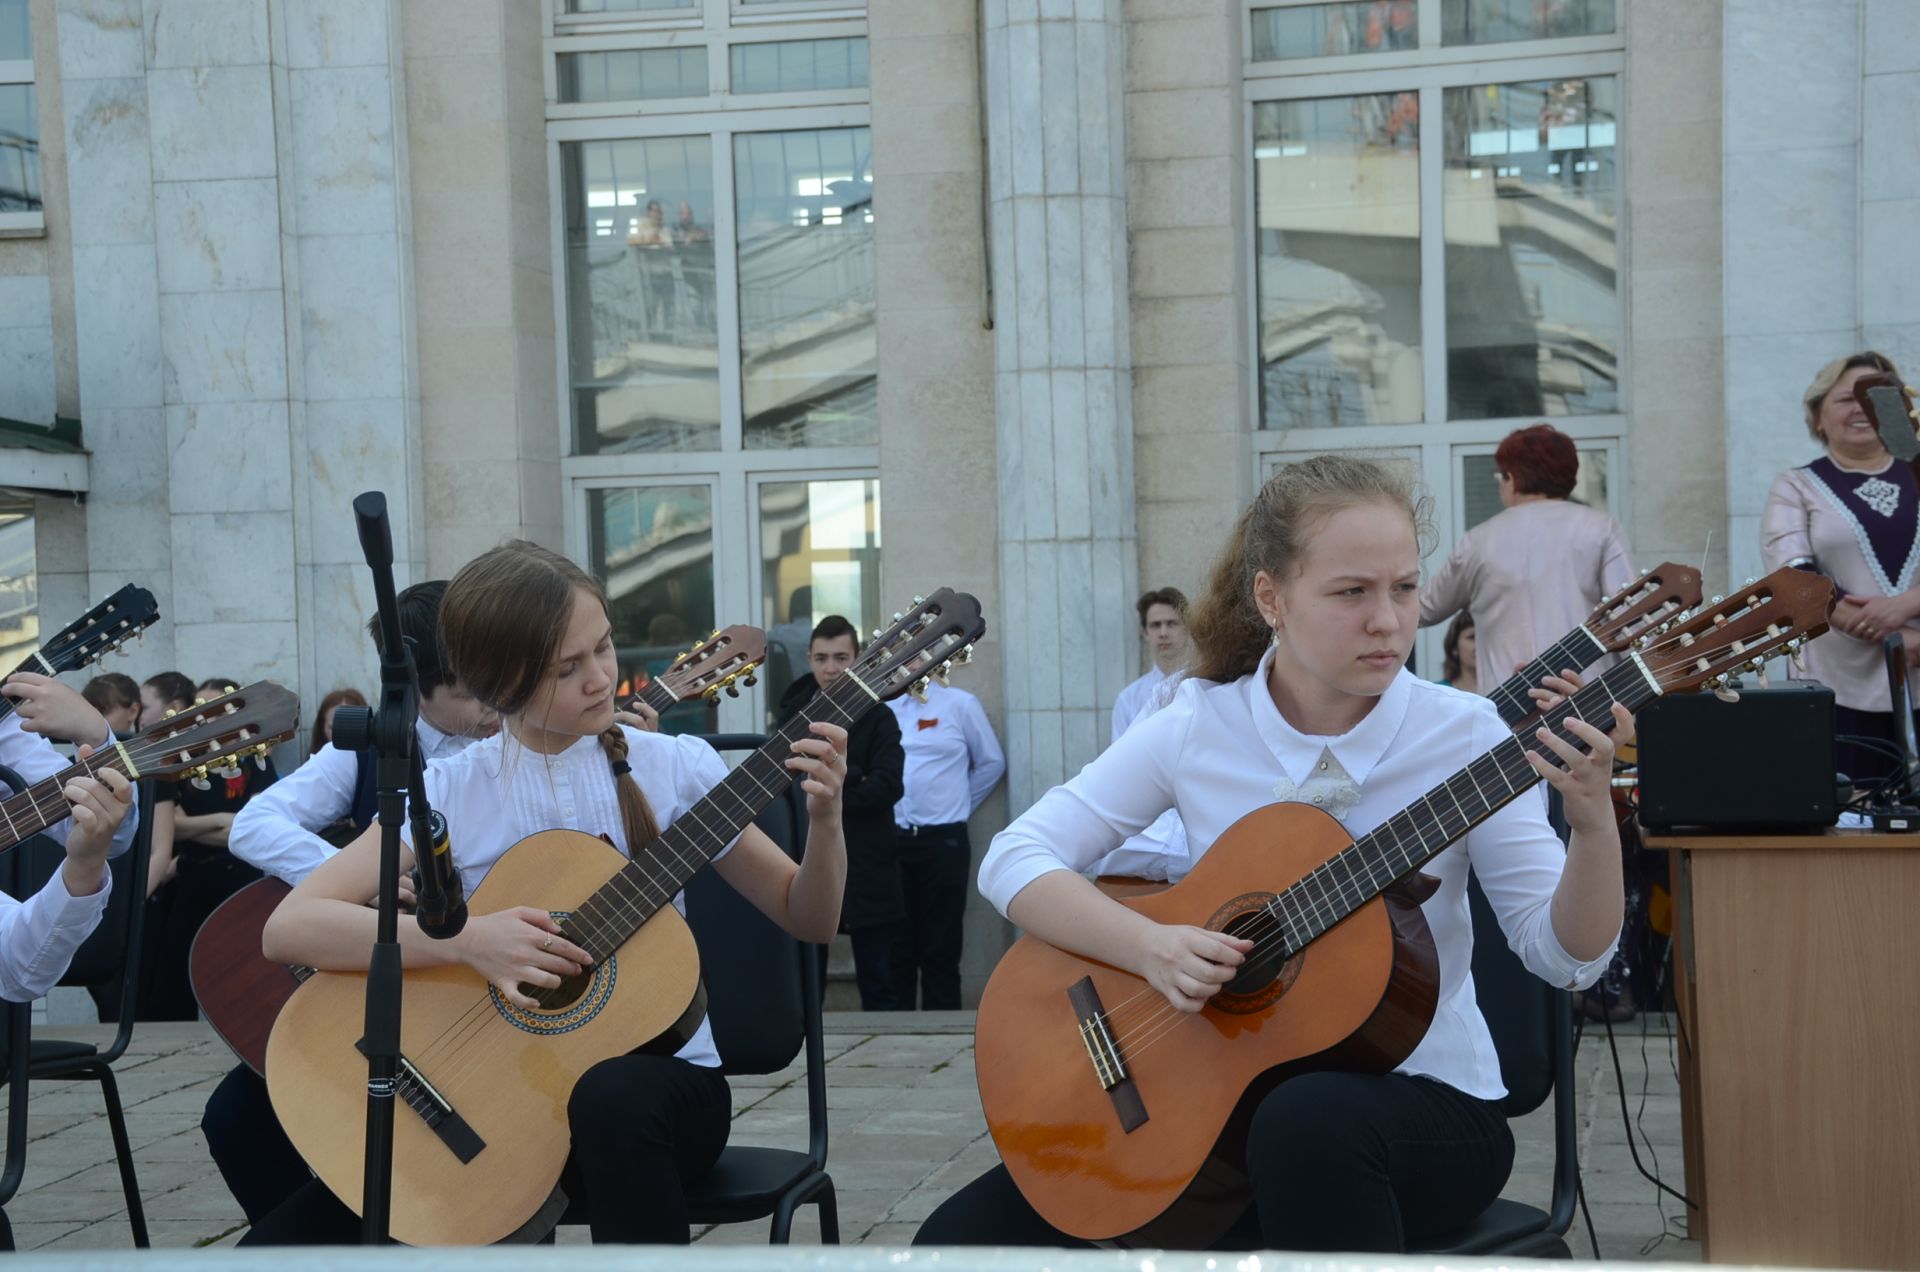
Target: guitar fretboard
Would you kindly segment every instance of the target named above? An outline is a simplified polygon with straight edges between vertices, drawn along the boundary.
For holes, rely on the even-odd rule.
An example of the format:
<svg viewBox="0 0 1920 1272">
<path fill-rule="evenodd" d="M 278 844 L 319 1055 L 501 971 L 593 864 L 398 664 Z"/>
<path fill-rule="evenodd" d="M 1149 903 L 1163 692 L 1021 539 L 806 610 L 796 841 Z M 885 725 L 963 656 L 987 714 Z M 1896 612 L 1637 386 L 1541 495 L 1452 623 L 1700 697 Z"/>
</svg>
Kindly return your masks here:
<svg viewBox="0 0 1920 1272">
<path fill-rule="evenodd" d="M 605 959 L 676 895 L 694 875 L 738 836 L 757 814 L 790 786 L 796 775 L 784 766 L 796 742 L 811 735 L 810 726 L 818 721 L 847 727 L 878 703 L 878 698 L 850 671 L 820 693 L 704 797 L 676 819 L 654 842 L 633 852 L 632 859 L 571 914 L 564 925 L 569 939 L 599 960 Z M 564 998 L 562 991 L 544 990 L 534 996 L 544 1001 L 546 994 Z"/>
<path fill-rule="evenodd" d="M 1525 756 L 1534 749 L 1558 765 L 1559 761 L 1542 743 L 1509 737 L 1285 889 L 1268 906 L 1290 953 L 1299 950 L 1421 866 L 1541 779 Z M 1583 752 L 1589 748 L 1564 726 L 1576 717 L 1604 731 L 1612 727 L 1611 706 L 1617 703 L 1634 711 L 1658 693 L 1641 664 L 1630 657 L 1541 717 L 1540 724 Z"/>
<path fill-rule="evenodd" d="M 1544 677 L 1558 674 L 1565 669 L 1583 670 L 1607 652 L 1606 646 L 1592 635 L 1584 625 L 1572 631 L 1489 694 L 1503 721 L 1513 728 L 1534 714 L 1535 707 L 1529 691 L 1540 686 Z"/>
<path fill-rule="evenodd" d="M 24 790 L 0 803 L 0 851 L 9 848 L 71 815 L 71 806 L 63 794 L 63 787 L 76 776 L 94 777 L 108 768 L 126 775 L 126 767 L 118 748 L 107 748 L 49 777 L 30 785 Z"/>
</svg>

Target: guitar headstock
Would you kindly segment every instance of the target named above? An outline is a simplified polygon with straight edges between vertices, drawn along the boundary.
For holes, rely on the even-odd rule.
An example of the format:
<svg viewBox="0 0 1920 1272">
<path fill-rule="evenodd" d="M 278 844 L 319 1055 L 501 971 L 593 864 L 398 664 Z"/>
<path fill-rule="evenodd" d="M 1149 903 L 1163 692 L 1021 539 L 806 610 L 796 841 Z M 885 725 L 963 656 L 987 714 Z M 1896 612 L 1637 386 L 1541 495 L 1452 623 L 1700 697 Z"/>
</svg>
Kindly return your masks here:
<svg viewBox="0 0 1920 1272">
<path fill-rule="evenodd" d="M 59 673 L 78 670 L 121 648 L 127 640 L 137 637 L 160 616 L 153 593 L 142 587 L 129 583 L 42 644 L 38 654 Z"/>
<path fill-rule="evenodd" d="M 923 693 L 928 678 L 939 678 L 943 684 L 953 664 L 971 661 L 972 642 L 985 633 L 986 625 L 975 597 L 943 587 L 925 598 L 916 597 L 909 611 L 894 614 L 892 627 L 874 633 L 873 639 L 849 671 L 884 701 L 906 692 Z"/>
<path fill-rule="evenodd" d="M 293 735 L 299 725 L 299 700 L 295 693 L 273 682 L 258 682 L 170 715 L 121 744 L 134 763 L 134 777 L 204 781 L 210 769 L 236 765 L 220 763 L 251 756 L 263 763 L 269 748 Z"/>
<path fill-rule="evenodd" d="M 679 702 L 700 698 L 714 702 L 723 690 L 729 696 L 739 696 L 736 681 L 750 687 L 758 681 L 755 673 L 765 658 L 765 636 L 762 630 L 751 626 L 735 625 L 715 633 L 678 658 L 656 678 Z"/>
<path fill-rule="evenodd" d="M 1597 606 L 1586 628 L 1610 653 L 1625 650 L 1637 640 L 1660 631 L 1702 601 L 1701 573 L 1696 568 L 1664 561 Z"/>
<path fill-rule="evenodd" d="M 1895 458 L 1908 462 L 1920 456 L 1920 436 L 1915 432 L 1920 426 L 1920 406 L 1915 406 L 1916 390 L 1903 384 L 1893 373 L 1876 372 L 1859 378 L 1854 385 L 1855 398 L 1874 425 L 1882 442 Z"/>
<path fill-rule="evenodd" d="M 1768 658 L 1791 651 L 1826 631 L 1833 602 L 1833 584 L 1827 578 L 1805 571 L 1784 567 L 1759 580 L 1747 583 L 1726 599 L 1716 597 L 1708 606 L 1655 636 L 1642 639 L 1636 655 L 1658 683 L 1662 693 L 1685 692 L 1705 687 L 1725 688 L 1736 673 L 1760 667 Z"/>
</svg>

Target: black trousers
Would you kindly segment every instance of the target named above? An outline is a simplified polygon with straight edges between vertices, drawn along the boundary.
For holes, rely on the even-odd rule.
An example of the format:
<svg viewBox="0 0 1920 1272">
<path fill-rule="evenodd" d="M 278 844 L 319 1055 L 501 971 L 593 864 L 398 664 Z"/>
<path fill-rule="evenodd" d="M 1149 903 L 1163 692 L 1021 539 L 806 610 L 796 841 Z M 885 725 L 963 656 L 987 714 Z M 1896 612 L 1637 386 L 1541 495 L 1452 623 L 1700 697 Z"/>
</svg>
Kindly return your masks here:
<svg viewBox="0 0 1920 1272">
<path fill-rule="evenodd" d="M 187 841 L 174 846 L 179 861 L 175 878 L 160 887 L 147 902 L 138 993 L 138 1021 L 192 1021 L 200 1018 L 189 975 L 190 953 L 196 934 L 212 912 L 237 891 L 262 877 L 262 872 L 232 856 L 227 850 Z"/>
<path fill-rule="evenodd" d="M 257 1224 L 313 1179 L 312 1173 L 286 1136 L 272 1106 L 265 1081 L 243 1063 L 229 1072 L 209 1098 L 200 1124 L 213 1159 L 235 1200 L 240 1204 L 250 1224 Z"/>
<path fill-rule="evenodd" d="M 898 1007 L 892 964 L 898 929 L 896 922 L 849 929 L 857 986 L 863 1011 L 873 1012 L 892 1011 Z"/>
<path fill-rule="evenodd" d="M 587 1206 L 594 1243 L 688 1244 L 690 1221 L 683 1182 L 704 1175 L 719 1157 L 730 1130 L 731 1101 L 728 1083 L 720 1071 L 666 1056 L 628 1055 L 604 1061 L 588 1070 L 575 1085 L 567 1106 L 573 1148 L 561 1181 L 569 1196 Z M 360 1220 L 320 1182 L 313 1179 L 261 1221 L 239 1242 L 243 1245 L 353 1244 L 359 1240 Z"/>
<path fill-rule="evenodd" d="M 1257 1108 L 1251 1130 L 1248 1166 L 1255 1201 L 1241 1222 L 1219 1244 L 1222 1249 L 1264 1248 L 1306 1251 L 1404 1252 L 1410 1243 L 1446 1234 L 1467 1224 L 1497 1197 L 1512 1168 L 1513 1138 L 1497 1106 L 1430 1079 L 1393 1075 L 1309 1073 L 1283 1083 Z M 1083 1245 L 1046 1224 L 1021 1195 L 1004 1167 L 996 1166 L 938 1207 L 914 1238 L 915 1245 Z"/>
<path fill-rule="evenodd" d="M 900 831 L 895 844 L 906 914 L 893 947 L 892 961 L 895 997 L 898 1010 L 960 1010 L 960 966 L 964 913 L 971 887 L 971 850 L 965 822 L 939 826 L 919 827 L 916 833 Z"/>
</svg>

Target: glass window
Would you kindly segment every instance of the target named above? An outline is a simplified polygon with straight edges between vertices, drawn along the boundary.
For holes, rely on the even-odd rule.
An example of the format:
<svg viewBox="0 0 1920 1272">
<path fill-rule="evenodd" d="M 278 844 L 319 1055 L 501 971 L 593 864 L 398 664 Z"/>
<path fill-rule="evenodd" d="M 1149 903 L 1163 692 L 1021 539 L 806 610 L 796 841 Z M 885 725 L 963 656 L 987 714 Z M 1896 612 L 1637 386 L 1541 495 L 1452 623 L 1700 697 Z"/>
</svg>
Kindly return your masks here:
<svg viewBox="0 0 1920 1272">
<path fill-rule="evenodd" d="M 1617 359 L 1622 323 L 1616 275 L 1617 184 L 1616 153 L 1617 83 L 1611 76 L 1445 89 L 1444 217 L 1449 419 L 1473 419 L 1607 413 L 1619 410 Z"/>
<path fill-rule="evenodd" d="M 591 14 L 666 11 L 693 8 L 700 0 L 568 0 L 566 12 L 578 14 Z"/>
<path fill-rule="evenodd" d="M 708 95 L 707 59 L 704 47 L 619 50 L 602 52 L 562 53 L 557 58 L 559 100 L 568 103 L 590 103 L 658 98 L 699 97 Z"/>
<path fill-rule="evenodd" d="M 807 649 L 812 628 L 828 615 L 837 614 L 851 621 L 864 640 L 884 623 L 879 584 L 880 540 L 880 497 L 878 480 L 869 478 L 765 483 L 759 487 L 760 548 L 768 655 L 765 676 L 770 725 L 781 720 L 780 699 L 794 680 L 807 672 Z"/>
<path fill-rule="evenodd" d="M 1256 104 L 1254 133 L 1261 426 L 1276 429 L 1416 422 L 1422 418 L 1418 140 L 1418 95 L 1412 91 Z"/>
<path fill-rule="evenodd" d="M 0 491 L 0 664 L 10 668 L 23 661 L 40 644 L 37 604 L 37 562 L 34 518 L 29 500 L 10 497 Z"/>
<path fill-rule="evenodd" d="M 1443 44 L 1450 45 L 1469 45 L 1614 33 L 1616 28 L 1615 0 L 1441 0 Z"/>
<path fill-rule="evenodd" d="M 713 511 L 711 489 L 705 485 L 647 486 L 589 490 L 589 567 L 608 592 L 623 702 L 715 628 Z M 678 703 L 662 716 L 661 728 L 668 732 L 714 732 L 717 718 L 715 706 L 696 699 Z"/>
<path fill-rule="evenodd" d="M 0 0 L 0 61 L 18 60 L 31 61 L 33 57 L 29 16 L 29 0 Z"/>
<path fill-rule="evenodd" d="M 749 449 L 876 445 L 876 364 L 871 142 L 868 128 L 742 134 L 735 139 L 736 236 L 738 256 L 744 444 Z"/>
<path fill-rule="evenodd" d="M 711 145 L 706 136 L 566 143 L 562 148 L 566 232 L 568 334 L 575 453 L 718 450 L 720 417 L 713 225 Z"/>
<path fill-rule="evenodd" d="M 1412 49 L 1418 47 L 1417 0 L 1344 0 L 1340 2 L 1254 10 L 1252 14 L 1252 60 L 1261 61 L 1361 54 Z"/>
<path fill-rule="evenodd" d="M 0 211 L 29 212 L 43 210 L 38 150 L 38 125 L 35 89 L 32 84 L 0 84 Z"/>
<path fill-rule="evenodd" d="M 1462 456 L 1462 478 L 1464 505 L 1461 511 L 1463 531 L 1469 530 L 1502 511 L 1499 496 L 1494 454 L 1484 453 Z M 1583 449 L 1578 451 L 1579 469 L 1571 499 L 1604 512 L 1608 511 L 1607 452 L 1602 449 Z"/>
<path fill-rule="evenodd" d="M 736 44 L 731 47 L 731 93 L 745 94 L 866 87 L 869 82 L 868 41 L 864 37 L 855 38 Z"/>
</svg>

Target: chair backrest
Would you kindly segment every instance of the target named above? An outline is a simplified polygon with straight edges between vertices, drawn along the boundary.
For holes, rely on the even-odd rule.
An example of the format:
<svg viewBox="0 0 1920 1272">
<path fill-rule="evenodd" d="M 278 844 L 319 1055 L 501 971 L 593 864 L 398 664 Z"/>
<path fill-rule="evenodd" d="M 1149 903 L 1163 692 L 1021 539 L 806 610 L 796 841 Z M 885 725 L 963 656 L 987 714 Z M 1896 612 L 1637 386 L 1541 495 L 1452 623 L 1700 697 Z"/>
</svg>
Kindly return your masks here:
<svg viewBox="0 0 1920 1272">
<path fill-rule="evenodd" d="M 1476 877 L 1470 876 L 1468 886 L 1474 943 L 1472 970 L 1476 999 L 1491 1032 L 1508 1094 L 1501 1107 L 1508 1118 L 1524 1115 L 1541 1105 L 1553 1092 L 1556 1064 L 1554 1041 L 1556 995 L 1561 993 L 1530 972 L 1512 951 L 1497 918 Z"/>
<path fill-rule="evenodd" d="M 801 944 L 758 911 L 713 870 L 701 870 L 686 888 L 688 919 L 700 952 L 702 975 L 708 991 L 709 1018 L 724 1071 L 730 1074 L 776 1073 L 792 1062 L 806 1040 L 805 982 Z M 803 801 L 796 784 L 774 799 L 754 822 L 777 845 L 796 859 L 806 823 Z M 718 750 L 754 750 L 764 743 L 762 735 L 717 735 L 706 738 Z"/>
</svg>

